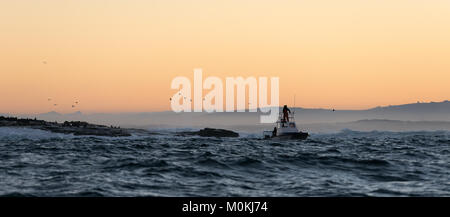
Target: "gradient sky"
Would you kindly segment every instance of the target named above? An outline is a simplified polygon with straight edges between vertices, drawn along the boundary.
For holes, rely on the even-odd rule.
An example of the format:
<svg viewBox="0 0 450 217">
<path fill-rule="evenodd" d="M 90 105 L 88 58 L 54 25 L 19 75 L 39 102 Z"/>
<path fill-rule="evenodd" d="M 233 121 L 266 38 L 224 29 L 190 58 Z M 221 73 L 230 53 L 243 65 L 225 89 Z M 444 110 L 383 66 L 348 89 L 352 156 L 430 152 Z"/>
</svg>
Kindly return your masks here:
<svg viewBox="0 0 450 217">
<path fill-rule="evenodd" d="M 0 0 L 0 113 L 35 113 L 53 110 L 60 112 L 137 112 L 170 110 L 169 98 L 176 92 L 170 89 L 170 81 L 176 76 L 193 77 L 193 68 L 203 68 L 204 76 L 278 76 L 280 80 L 280 104 L 291 104 L 295 93 L 297 106 L 314 108 L 359 109 L 381 105 L 400 104 L 421 101 L 442 101 L 450 98 L 450 0 L 344 0 L 340 1 L 330 0 L 299 1 L 289 0 L 230 0 L 224 1 L 190 0 Z M 70 107 L 76 100 L 81 101 L 76 108 Z"/>
</svg>

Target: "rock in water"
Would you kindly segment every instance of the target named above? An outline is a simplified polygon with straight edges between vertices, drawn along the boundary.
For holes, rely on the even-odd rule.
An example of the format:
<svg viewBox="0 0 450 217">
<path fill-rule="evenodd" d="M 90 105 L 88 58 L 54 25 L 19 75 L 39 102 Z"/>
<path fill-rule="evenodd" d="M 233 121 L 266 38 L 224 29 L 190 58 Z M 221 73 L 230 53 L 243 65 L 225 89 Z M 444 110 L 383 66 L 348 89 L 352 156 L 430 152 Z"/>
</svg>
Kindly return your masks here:
<svg viewBox="0 0 450 217">
<path fill-rule="evenodd" d="M 177 135 L 182 136 L 192 136 L 211 137 L 239 137 L 239 134 L 235 132 L 228 130 L 221 129 L 207 128 L 201 129 L 203 130 L 192 132 L 181 132 L 177 133 Z"/>
<path fill-rule="evenodd" d="M 78 121 L 66 121 L 63 123 L 52 122 L 48 122 L 43 120 L 31 119 L 24 119 L 13 117 L 6 117 L 0 116 L 0 127 L 25 127 L 35 129 L 44 130 L 56 133 L 71 134 L 75 135 L 98 136 L 118 137 L 131 136 L 127 129 L 122 129 L 118 127 L 109 127 L 101 125 L 91 124 L 86 122 Z"/>
<path fill-rule="evenodd" d="M 239 134 L 235 132 L 229 130 L 219 129 L 208 128 L 204 128 L 197 133 L 197 135 L 204 137 L 239 137 Z"/>
</svg>

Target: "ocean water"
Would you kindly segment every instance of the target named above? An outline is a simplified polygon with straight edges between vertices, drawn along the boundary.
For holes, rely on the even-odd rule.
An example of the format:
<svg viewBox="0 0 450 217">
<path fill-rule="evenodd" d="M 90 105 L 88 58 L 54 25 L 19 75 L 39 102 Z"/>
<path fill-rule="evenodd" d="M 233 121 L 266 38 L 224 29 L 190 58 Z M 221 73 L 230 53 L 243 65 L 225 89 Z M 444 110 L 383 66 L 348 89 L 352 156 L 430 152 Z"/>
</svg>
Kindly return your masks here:
<svg viewBox="0 0 450 217">
<path fill-rule="evenodd" d="M 404 133 L 343 131 L 336 134 L 315 134 L 305 141 L 269 141 L 259 139 L 263 135 L 244 133 L 242 138 L 211 138 L 175 136 L 172 131 L 160 131 L 161 135 L 145 136 L 134 136 L 127 138 L 115 138 L 63 135 L 37 130 L 13 128 L 0 128 L 0 196 L 289 196 L 450 196 L 450 132 L 410 132 Z"/>
</svg>

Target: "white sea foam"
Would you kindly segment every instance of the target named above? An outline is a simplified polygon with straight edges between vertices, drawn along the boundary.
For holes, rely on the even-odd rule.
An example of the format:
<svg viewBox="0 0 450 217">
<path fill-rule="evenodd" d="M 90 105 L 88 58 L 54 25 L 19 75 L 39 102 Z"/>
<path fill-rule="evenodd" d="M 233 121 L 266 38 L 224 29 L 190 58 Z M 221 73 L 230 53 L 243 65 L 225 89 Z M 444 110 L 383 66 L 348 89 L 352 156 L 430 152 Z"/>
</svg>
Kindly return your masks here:
<svg viewBox="0 0 450 217">
<path fill-rule="evenodd" d="M 15 137 L 25 138 L 30 139 L 36 139 L 57 138 L 66 138 L 73 137 L 73 135 L 67 134 L 55 133 L 38 129 L 27 128 L 19 127 L 0 127 L 0 138 Z"/>
<path fill-rule="evenodd" d="M 201 128 L 183 127 L 179 128 L 148 128 L 147 130 L 151 132 L 164 133 L 169 133 L 186 132 L 191 132 L 200 130 Z"/>
<path fill-rule="evenodd" d="M 0 127 L 0 139 L 5 138 L 22 138 L 35 140 L 55 138 L 64 139 L 69 139 L 81 137 L 92 137 L 111 140 L 118 139 L 124 139 L 122 138 L 131 139 L 136 139 L 142 137 L 137 135 L 133 135 L 129 137 L 110 137 L 104 136 L 82 135 L 76 135 L 70 134 L 56 133 L 49 131 L 42 130 L 23 127 Z"/>
</svg>

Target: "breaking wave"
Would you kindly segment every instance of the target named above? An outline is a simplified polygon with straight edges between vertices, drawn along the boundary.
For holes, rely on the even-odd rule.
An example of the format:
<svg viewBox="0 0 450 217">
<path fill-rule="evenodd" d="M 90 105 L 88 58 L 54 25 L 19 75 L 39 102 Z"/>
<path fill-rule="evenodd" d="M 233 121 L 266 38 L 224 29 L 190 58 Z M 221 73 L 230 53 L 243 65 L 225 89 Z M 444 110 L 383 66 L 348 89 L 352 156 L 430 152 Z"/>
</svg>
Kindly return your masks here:
<svg viewBox="0 0 450 217">
<path fill-rule="evenodd" d="M 313 134 L 309 139 L 302 141 L 279 141 L 261 140 L 261 134 L 248 133 L 239 138 L 212 138 L 177 136 L 173 132 L 186 131 L 186 129 L 160 130 L 158 135 L 113 138 L 66 135 L 31 129 L 1 127 L 0 135 L 0 195 L 17 197 L 36 196 L 247 196 L 450 196 L 450 132 L 407 132 L 403 133 L 383 132 L 360 132 L 347 130 L 334 134 Z"/>
</svg>

